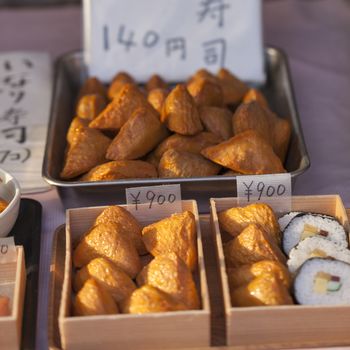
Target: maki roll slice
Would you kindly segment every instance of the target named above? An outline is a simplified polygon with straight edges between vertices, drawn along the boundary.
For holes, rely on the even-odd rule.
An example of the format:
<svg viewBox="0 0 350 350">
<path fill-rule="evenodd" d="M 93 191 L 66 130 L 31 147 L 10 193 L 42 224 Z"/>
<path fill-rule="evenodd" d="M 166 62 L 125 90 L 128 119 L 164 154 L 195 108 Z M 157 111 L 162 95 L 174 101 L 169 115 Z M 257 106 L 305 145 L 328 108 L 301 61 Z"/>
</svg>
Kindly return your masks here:
<svg viewBox="0 0 350 350">
<path fill-rule="evenodd" d="M 330 259 L 312 258 L 303 264 L 297 274 L 294 281 L 294 295 L 297 302 L 304 305 L 344 305 L 350 303 L 350 265 L 344 262 Z"/>
<path fill-rule="evenodd" d="M 311 213 L 303 213 L 295 216 L 286 227 L 283 232 L 282 245 L 284 252 L 288 255 L 293 247 L 294 247 L 301 241 L 306 238 L 315 236 L 322 237 L 328 240 L 334 241 L 344 248 L 348 248 L 348 241 L 347 234 L 344 228 L 335 218 L 324 215 Z"/>
<path fill-rule="evenodd" d="M 350 250 L 346 249 L 342 246 L 334 242 L 318 236 L 312 236 L 314 237 L 309 237 L 303 240 L 295 247 L 290 251 L 289 258 L 287 262 L 288 268 L 291 273 L 295 273 L 302 264 L 307 260 L 314 257 L 323 258 L 332 258 L 338 260 L 343 261 L 350 264 Z"/>
</svg>

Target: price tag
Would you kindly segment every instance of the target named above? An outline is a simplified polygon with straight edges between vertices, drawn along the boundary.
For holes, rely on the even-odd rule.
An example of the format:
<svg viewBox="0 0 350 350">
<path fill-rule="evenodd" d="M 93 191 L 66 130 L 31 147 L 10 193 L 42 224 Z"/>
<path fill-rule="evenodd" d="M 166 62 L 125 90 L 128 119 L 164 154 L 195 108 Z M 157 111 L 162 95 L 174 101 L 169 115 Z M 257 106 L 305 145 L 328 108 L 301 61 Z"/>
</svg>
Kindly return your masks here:
<svg viewBox="0 0 350 350">
<path fill-rule="evenodd" d="M 127 188 L 126 191 L 126 201 L 128 206 L 128 210 L 134 215 L 138 217 L 151 214 L 154 219 L 159 219 L 172 214 L 182 212 L 181 193 L 181 189 L 179 183 L 174 185 L 154 186 Z"/>
<path fill-rule="evenodd" d="M 149 0 L 145 1 L 135 0 L 84 0 L 84 58 L 89 70 L 89 74 L 98 77 L 107 83 L 119 71 L 128 71 L 140 82 L 145 82 L 152 74 L 157 73 L 168 81 L 180 81 L 188 79 L 198 69 L 205 68 L 215 73 L 221 67 L 227 68 L 244 80 L 259 82 L 265 81 L 262 33 L 262 9 L 261 0 Z"/>
<path fill-rule="evenodd" d="M 5 238 L 0 238 L 0 263 L 6 263 L 13 262 L 17 260 L 17 255 L 15 243 L 13 237 L 7 237 Z"/>
<path fill-rule="evenodd" d="M 262 202 L 270 205 L 275 211 L 282 212 L 286 212 L 291 211 L 291 178 L 290 174 L 274 174 L 272 175 L 247 175 L 237 176 L 237 192 L 238 202 L 241 206 L 257 202 Z"/>
</svg>

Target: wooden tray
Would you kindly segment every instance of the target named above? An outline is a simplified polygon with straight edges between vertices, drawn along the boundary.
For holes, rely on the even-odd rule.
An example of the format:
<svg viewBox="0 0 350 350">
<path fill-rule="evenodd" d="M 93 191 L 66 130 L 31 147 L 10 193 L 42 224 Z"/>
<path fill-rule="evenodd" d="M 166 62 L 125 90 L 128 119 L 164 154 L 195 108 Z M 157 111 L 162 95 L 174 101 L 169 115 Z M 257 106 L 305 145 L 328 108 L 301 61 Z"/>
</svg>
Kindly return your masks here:
<svg viewBox="0 0 350 350">
<path fill-rule="evenodd" d="M 211 347 L 197 348 L 186 349 L 189 350 L 228 350 L 247 349 L 247 347 L 226 346 L 225 317 L 225 313 L 222 295 L 222 288 L 219 275 L 217 273 L 217 265 L 215 253 L 213 236 L 210 230 L 210 218 L 209 214 L 203 214 L 199 216 L 202 236 L 204 255 L 206 256 L 205 265 L 207 276 L 207 281 L 209 288 L 211 316 Z M 48 333 L 49 345 L 49 350 L 61 350 L 60 336 L 58 325 L 58 316 L 60 300 L 62 290 L 66 242 L 65 235 L 65 225 L 62 225 L 56 229 L 53 239 L 51 266 L 50 292 L 50 296 L 48 314 L 49 329 Z M 252 349 L 268 349 L 271 347 L 261 346 L 248 347 Z M 347 209 L 347 214 L 350 218 L 350 209 Z M 350 348 L 336 348 L 339 350 Z M 322 349 L 332 349 L 328 347 Z M 307 348 L 313 347 L 309 345 Z"/>
<path fill-rule="evenodd" d="M 24 253 L 26 272 L 26 281 L 24 305 L 24 309 L 22 321 L 22 330 L 21 349 L 30 350 L 34 350 L 36 345 L 37 319 L 38 291 L 39 268 L 40 252 L 41 230 L 42 206 L 38 201 L 27 198 L 22 198 L 21 200 L 18 218 L 14 226 L 9 235 L 14 237 L 15 245 L 22 245 L 24 249 Z"/>
<path fill-rule="evenodd" d="M 19 349 L 21 342 L 22 321 L 26 278 L 23 246 L 16 246 L 17 252 L 17 261 L 4 263 L 0 264 L 0 283 L 1 287 L 6 289 L 5 295 L 9 296 L 10 302 L 11 314 L 8 316 L 0 317 L 0 349 Z"/>
</svg>

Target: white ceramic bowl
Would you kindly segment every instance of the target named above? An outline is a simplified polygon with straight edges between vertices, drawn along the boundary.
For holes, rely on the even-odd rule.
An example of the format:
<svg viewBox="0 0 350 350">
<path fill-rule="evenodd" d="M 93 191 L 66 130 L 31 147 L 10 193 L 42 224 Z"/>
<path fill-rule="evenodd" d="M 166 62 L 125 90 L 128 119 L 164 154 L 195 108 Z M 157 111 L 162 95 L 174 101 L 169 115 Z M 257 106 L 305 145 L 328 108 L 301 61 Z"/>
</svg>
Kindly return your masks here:
<svg viewBox="0 0 350 350">
<path fill-rule="evenodd" d="M 4 170 L 0 168 L 0 198 L 1 198 L 8 202 L 8 205 L 4 211 L 0 215 L 0 237 L 4 237 L 8 235 L 15 223 L 17 218 L 19 209 L 21 193 L 20 192 L 20 187 L 18 181 L 10 174 Z"/>
</svg>

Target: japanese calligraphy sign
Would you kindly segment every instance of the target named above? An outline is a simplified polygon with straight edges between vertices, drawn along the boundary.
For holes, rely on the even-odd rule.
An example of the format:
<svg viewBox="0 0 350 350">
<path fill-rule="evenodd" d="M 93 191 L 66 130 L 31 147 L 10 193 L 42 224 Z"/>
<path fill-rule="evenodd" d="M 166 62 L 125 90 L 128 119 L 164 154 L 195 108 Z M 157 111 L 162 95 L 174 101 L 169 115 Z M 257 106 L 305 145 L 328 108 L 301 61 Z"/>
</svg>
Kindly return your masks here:
<svg viewBox="0 0 350 350">
<path fill-rule="evenodd" d="M 245 205 L 257 202 L 263 202 L 270 205 L 276 212 L 287 212 L 291 211 L 291 175 L 288 173 L 284 174 L 258 175 L 247 175 L 237 176 L 237 196 L 239 205 Z"/>
<path fill-rule="evenodd" d="M 42 180 L 41 172 L 46 136 L 51 98 L 51 87 L 52 81 L 50 60 L 47 54 L 28 52 L 9 52 L 0 54 L 0 167 L 8 171 L 19 180 L 23 192 L 30 192 L 47 189 L 48 185 Z"/>
<path fill-rule="evenodd" d="M 97 76 L 104 81 L 110 81 L 115 73 L 122 70 L 129 72 L 139 81 L 146 81 L 155 71 L 169 81 L 180 81 L 186 79 L 198 69 L 203 68 L 215 72 L 221 67 L 226 67 L 243 80 L 262 82 L 264 79 L 262 33 L 261 24 L 261 0 L 149 0 L 145 1 L 135 0 L 84 0 L 84 33 L 85 59 L 91 75 Z"/>
<path fill-rule="evenodd" d="M 147 217 L 151 214 L 154 219 L 169 216 L 174 213 L 182 212 L 181 193 L 181 189 L 179 184 L 172 185 L 150 186 L 143 187 L 126 188 L 126 201 L 130 212 L 137 217 L 143 216 Z"/>
</svg>

